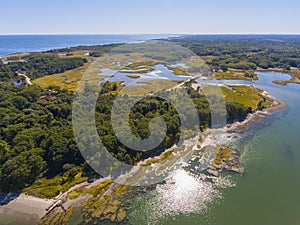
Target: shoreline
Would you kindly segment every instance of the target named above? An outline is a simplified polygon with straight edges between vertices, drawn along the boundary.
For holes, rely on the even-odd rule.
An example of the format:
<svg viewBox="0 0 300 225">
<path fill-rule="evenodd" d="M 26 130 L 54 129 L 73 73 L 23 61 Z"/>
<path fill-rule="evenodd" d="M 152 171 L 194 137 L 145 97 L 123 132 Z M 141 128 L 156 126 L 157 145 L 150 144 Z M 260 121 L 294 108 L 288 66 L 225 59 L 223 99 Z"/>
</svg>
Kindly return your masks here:
<svg viewBox="0 0 300 225">
<path fill-rule="evenodd" d="M 47 208 L 52 205 L 55 201 L 55 199 L 44 199 L 28 195 L 22 193 L 15 199 L 9 202 L 8 204 L 0 206 L 0 215 L 6 215 L 3 217 L 5 217 L 18 220 L 18 219 L 25 218 L 28 220 L 39 222 L 42 217 L 47 213 L 46 208 Z"/>
<path fill-rule="evenodd" d="M 250 122 L 255 121 L 269 115 L 273 113 L 278 112 L 288 107 L 288 105 L 282 101 L 279 100 L 272 97 L 270 98 L 273 100 L 273 104 L 269 107 L 262 110 L 256 111 L 255 112 L 248 115 L 245 120 L 244 120 L 240 122 L 236 122 L 231 124 L 227 124 L 225 127 L 231 130 L 239 129 L 249 124 Z"/>
<path fill-rule="evenodd" d="M 9 202 L 8 204 L 0 206 L 0 215 L 5 215 L 2 217 L 10 217 L 14 219 L 18 219 L 25 218 L 38 222 L 48 213 L 47 208 L 52 207 L 50 206 L 56 203 L 61 196 L 65 196 L 71 191 L 83 186 L 89 186 L 91 187 L 103 182 L 110 178 L 103 178 L 98 180 L 94 183 L 89 184 L 85 182 L 74 186 L 61 195 L 51 199 L 45 199 L 27 195 L 22 193 L 15 199 Z M 267 96 L 273 100 L 273 104 L 269 107 L 262 110 L 257 111 L 248 115 L 245 120 L 228 124 L 221 128 L 208 128 L 199 134 L 201 147 L 204 147 L 210 143 L 208 139 L 214 136 L 213 131 L 224 133 L 245 128 L 250 122 L 258 120 L 273 113 L 284 109 L 288 107 L 288 105 L 282 101 L 276 99 L 271 96 Z M 149 160 L 155 159 L 159 159 L 164 154 L 173 149 L 171 148 L 167 149 L 158 156 L 152 157 L 144 160 L 140 163 L 145 163 Z M 68 199 L 63 203 L 67 205 L 72 205 L 76 203 L 76 200 Z"/>
<path fill-rule="evenodd" d="M 200 136 L 201 142 L 200 140 L 201 148 L 203 148 L 212 144 L 216 139 L 216 137 L 220 138 L 220 133 L 222 137 L 223 135 L 227 133 L 235 133 L 234 131 L 245 129 L 248 127 L 249 123 L 257 121 L 273 113 L 278 112 L 288 107 L 288 105 L 284 102 L 274 98 L 272 96 L 268 96 L 273 100 L 273 104 L 269 107 L 262 110 L 256 111 L 250 114 L 242 121 L 238 121 L 233 123 L 227 124 L 224 127 L 220 128 L 208 128 L 201 132 Z M 217 141 L 221 142 L 222 140 L 218 139 Z M 226 139 L 222 141 L 226 141 L 228 139 Z"/>
<path fill-rule="evenodd" d="M 289 80 L 273 80 L 273 83 L 285 86 L 289 84 L 300 84 L 300 69 L 299 69 L 295 67 L 291 67 L 291 69 L 289 70 L 284 69 L 280 68 L 276 68 L 262 69 L 262 68 L 255 70 L 258 72 L 277 72 L 287 74 L 291 77 L 290 78 Z"/>
</svg>

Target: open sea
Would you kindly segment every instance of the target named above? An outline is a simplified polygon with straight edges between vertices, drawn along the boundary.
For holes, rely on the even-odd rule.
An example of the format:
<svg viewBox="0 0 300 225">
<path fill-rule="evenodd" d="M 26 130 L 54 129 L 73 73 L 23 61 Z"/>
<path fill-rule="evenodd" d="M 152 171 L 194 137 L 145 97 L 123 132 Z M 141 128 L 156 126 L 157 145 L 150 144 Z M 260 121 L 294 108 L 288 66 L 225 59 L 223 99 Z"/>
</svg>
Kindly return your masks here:
<svg viewBox="0 0 300 225">
<path fill-rule="evenodd" d="M 254 82 L 255 86 L 267 91 L 276 98 L 288 104 L 287 108 L 252 123 L 245 136 L 235 144 L 236 149 L 240 151 L 245 169 L 245 174 L 242 176 L 225 174 L 222 178 L 228 178 L 233 187 L 214 189 L 209 192 L 203 192 L 211 187 L 206 184 L 200 183 L 191 176 L 180 171 L 174 175 L 174 186 L 157 186 L 152 191 L 132 196 L 133 204 L 129 206 L 129 219 L 126 224 L 149 225 L 155 224 L 162 225 L 300 225 L 300 139 L 300 106 L 299 102 L 300 96 L 300 85 L 294 84 L 283 86 L 272 83 L 273 80 L 282 79 L 289 79 L 289 75 L 273 72 L 263 73 L 258 71 L 259 80 Z M 168 35 L 12 35 L 2 35 L 0 39 L 0 56 L 8 54 L 23 52 L 29 52 L 82 45 L 89 45 L 138 42 L 150 39 L 168 37 Z M 0 225 L 5 224 L 35 224 L 35 222 L 25 220 L 21 223 L 12 217 L 8 218 L 6 214 L 0 214 Z M 201 205 L 202 196 L 211 200 Z M 81 224 L 80 219 L 76 218 L 71 224 Z M 225 83 L 230 81 L 218 81 Z M 246 81 L 234 81 L 243 83 Z"/>
<path fill-rule="evenodd" d="M 145 34 L 143 35 L 0 35 L 0 56 L 16 53 L 29 52 L 43 51 L 53 49 L 69 47 L 83 45 L 98 45 L 118 43 L 132 43 L 151 39 L 155 39 L 166 38 L 175 35 L 161 35 Z"/>
</svg>

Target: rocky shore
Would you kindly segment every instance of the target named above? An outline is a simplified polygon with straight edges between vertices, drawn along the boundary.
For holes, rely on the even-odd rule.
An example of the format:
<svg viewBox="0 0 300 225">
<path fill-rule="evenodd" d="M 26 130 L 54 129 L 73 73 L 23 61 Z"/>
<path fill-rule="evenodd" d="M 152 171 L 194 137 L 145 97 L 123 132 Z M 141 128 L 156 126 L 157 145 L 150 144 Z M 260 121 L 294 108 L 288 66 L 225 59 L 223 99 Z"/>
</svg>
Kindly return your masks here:
<svg viewBox="0 0 300 225">
<path fill-rule="evenodd" d="M 240 154 L 236 151 L 225 146 L 206 146 L 199 151 L 191 160 L 191 165 L 195 168 L 194 171 L 200 172 L 204 172 L 210 175 L 217 177 L 221 175 L 223 171 L 233 172 L 239 174 L 244 174 L 244 169 L 240 161 Z"/>
<path fill-rule="evenodd" d="M 35 220 L 43 218 L 40 224 L 45 222 L 50 224 L 54 221 L 65 225 L 71 216 L 74 207 L 80 207 L 87 222 L 95 222 L 88 218 L 95 217 L 96 220 L 107 221 L 111 223 L 119 223 L 127 219 L 127 209 L 123 202 L 130 204 L 123 198 L 128 192 L 130 184 L 136 182 L 136 179 L 145 175 L 145 170 L 140 170 L 133 176 L 127 176 L 128 180 L 128 186 L 110 182 L 106 179 L 100 180 L 94 183 L 98 184 L 89 184 L 79 185 L 78 188 L 71 188 L 67 194 L 66 199 L 62 204 L 63 208 L 57 207 L 50 213 L 45 210 L 56 201 L 55 199 L 47 200 L 21 195 L 9 204 L 0 207 L 0 211 L 5 214 L 12 212 L 31 212 L 31 217 Z M 160 173 L 166 168 L 171 166 L 170 161 L 175 163 L 177 159 L 193 154 L 189 164 L 194 168 L 195 172 L 204 173 L 212 177 L 219 177 L 224 171 L 240 174 L 244 174 L 244 169 L 240 161 L 239 151 L 226 147 L 230 140 L 235 138 L 236 134 L 235 131 L 241 129 L 245 129 L 250 121 L 257 120 L 271 113 L 287 107 L 285 103 L 275 99 L 271 107 L 248 115 L 244 121 L 226 125 L 224 128 L 214 129 L 207 129 L 201 133 L 197 144 L 193 147 L 190 145 L 195 143 L 194 139 L 189 142 L 188 140 L 180 146 L 167 150 L 157 157 L 148 159 L 141 163 L 145 168 L 154 167 Z M 139 189 L 136 191 L 144 191 Z"/>
</svg>

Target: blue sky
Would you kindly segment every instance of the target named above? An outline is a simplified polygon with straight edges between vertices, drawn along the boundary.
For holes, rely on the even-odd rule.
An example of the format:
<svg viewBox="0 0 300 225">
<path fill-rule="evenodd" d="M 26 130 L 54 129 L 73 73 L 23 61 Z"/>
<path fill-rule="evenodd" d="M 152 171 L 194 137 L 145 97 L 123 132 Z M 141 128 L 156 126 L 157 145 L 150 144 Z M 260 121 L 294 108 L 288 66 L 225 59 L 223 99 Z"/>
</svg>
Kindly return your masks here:
<svg viewBox="0 0 300 225">
<path fill-rule="evenodd" d="M 300 15 L 299 11 L 300 7 L 300 0 L 294 0 L 192 0 L 0 0 L 0 34 L 75 34 L 125 34 L 160 33 L 177 34 L 181 33 L 190 34 L 195 33 L 199 34 L 210 33 L 300 33 Z"/>
</svg>

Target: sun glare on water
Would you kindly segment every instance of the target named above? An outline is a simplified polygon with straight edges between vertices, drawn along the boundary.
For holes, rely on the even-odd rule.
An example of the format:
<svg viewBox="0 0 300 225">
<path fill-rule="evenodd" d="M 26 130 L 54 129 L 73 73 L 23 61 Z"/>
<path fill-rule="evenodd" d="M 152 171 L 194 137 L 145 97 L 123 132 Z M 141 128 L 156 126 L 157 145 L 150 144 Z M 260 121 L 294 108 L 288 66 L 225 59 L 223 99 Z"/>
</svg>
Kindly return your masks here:
<svg viewBox="0 0 300 225">
<path fill-rule="evenodd" d="M 229 177 L 222 177 L 218 178 L 213 182 L 203 180 L 204 174 L 198 176 L 190 174 L 190 173 L 183 169 L 172 172 L 174 173 L 168 178 L 164 184 L 157 185 L 156 189 L 147 195 L 139 196 L 136 203 L 143 204 L 142 211 L 140 207 L 138 211 L 133 211 L 130 218 L 139 218 L 139 224 L 141 219 L 148 224 L 159 224 L 161 220 L 167 217 L 171 217 L 183 214 L 206 213 L 210 206 L 214 201 L 222 198 L 221 190 L 220 189 L 234 186 L 234 185 Z"/>
<path fill-rule="evenodd" d="M 217 196 L 218 191 L 214 189 L 213 185 L 209 182 L 205 182 L 189 174 L 184 170 L 177 170 L 174 174 L 170 179 L 168 179 L 166 184 L 161 185 L 157 187 L 157 193 L 158 191 L 157 200 L 162 210 L 165 210 L 167 214 L 190 213 L 202 210 L 206 207 L 207 203 L 211 202 L 213 196 Z"/>
</svg>

